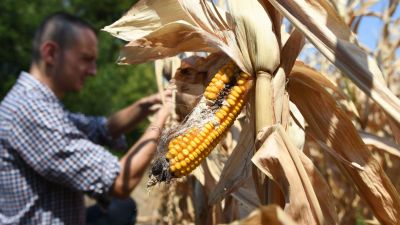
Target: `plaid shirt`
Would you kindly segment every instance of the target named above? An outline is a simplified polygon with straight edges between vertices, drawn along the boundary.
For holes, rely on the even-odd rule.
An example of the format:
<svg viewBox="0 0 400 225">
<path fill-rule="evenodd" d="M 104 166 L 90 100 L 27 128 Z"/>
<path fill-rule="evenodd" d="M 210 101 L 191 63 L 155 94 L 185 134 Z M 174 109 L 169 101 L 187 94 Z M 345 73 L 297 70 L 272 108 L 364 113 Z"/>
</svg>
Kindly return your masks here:
<svg viewBox="0 0 400 225">
<path fill-rule="evenodd" d="M 87 117 L 81 114 L 74 114 L 66 111 L 52 91 L 29 74 L 22 72 L 15 85 L 1 103 L 0 108 L 0 224 L 70 224 L 77 225 L 85 223 L 85 212 L 83 194 L 96 198 L 104 198 L 109 191 L 119 171 L 120 167 L 117 158 L 104 149 L 101 145 L 106 145 L 116 148 L 124 147 L 124 137 L 114 140 L 108 135 L 105 117 Z"/>
</svg>

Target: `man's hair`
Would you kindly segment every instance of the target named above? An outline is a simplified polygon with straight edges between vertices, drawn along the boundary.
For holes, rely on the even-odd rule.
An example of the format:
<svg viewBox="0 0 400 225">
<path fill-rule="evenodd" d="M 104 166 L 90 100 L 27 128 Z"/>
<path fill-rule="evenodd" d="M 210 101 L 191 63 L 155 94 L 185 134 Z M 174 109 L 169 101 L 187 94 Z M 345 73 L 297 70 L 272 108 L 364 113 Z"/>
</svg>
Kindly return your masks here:
<svg viewBox="0 0 400 225">
<path fill-rule="evenodd" d="M 40 50 L 40 46 L 46 41 L 53 41 L 59 45 L 62 50 L 66 49 L 72 45 L 75 41 L 77 33 L 77 28 L 87 28 L 91 30 L 96 34 L 96 30 L 87 22 L 77 17 L 64 12 L 57 12 L 46 17 L 36 31 L 33 41 L 32 52 L 32 62 L 36 63 L 40 61 L 41 57 Z"/>
</svg>

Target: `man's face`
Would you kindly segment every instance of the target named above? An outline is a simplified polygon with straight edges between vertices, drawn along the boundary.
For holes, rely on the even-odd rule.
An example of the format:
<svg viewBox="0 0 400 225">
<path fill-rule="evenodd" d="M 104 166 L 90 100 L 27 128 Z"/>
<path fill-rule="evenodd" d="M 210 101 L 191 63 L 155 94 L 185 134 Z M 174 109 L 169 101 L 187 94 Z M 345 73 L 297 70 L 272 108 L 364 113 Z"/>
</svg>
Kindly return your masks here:
<svg viewBox="0 0 400 225">
<path fill-rule="evenodd" d="M 84 83 L 87 78 L 96 74 L 97 45 L 97 39 L 95 34 L 90 29 L 84 28 L 78 28 L 75 42 L 64 50 L 60 52 L 60 57 L 57 58 L 55 67 L 56 69 L 55 79 L 58 87 L 62 92 L 79 91 L 83 88 Z"/>
</svg>

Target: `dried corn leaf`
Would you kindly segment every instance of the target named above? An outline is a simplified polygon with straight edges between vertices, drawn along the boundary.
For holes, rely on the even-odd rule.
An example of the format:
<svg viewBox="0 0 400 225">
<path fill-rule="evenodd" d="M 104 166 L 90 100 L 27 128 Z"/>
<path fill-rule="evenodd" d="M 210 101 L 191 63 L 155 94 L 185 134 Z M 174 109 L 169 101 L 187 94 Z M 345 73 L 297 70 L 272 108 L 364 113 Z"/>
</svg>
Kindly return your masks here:
<svg viewBox="0 0 400 225">
<path fill-rule="evenodd" d="M 330 190 L 322 177 L 316 169 L 310 159 L 306 156 L 293 145 L 281 125 L 278 125 L 264 130 L 260 133 L 258 138 L 262 145 L 252 159 L 253 163 L 271 179 L 276 182 L 284 194 L 286 206 L 284 210 L 299 224 L 337 224 L 337 219 Z"/>
<path fill-rule="evenodd" d="M 231 223 L 229 224 L 232 225 L 299 225 L 291 219 L 279 206 L 274 205 L 270 205 L 268 206 L 262 206 L 258 209 L 254 211 L 245 219 Z"/>
<path fill-rule="evenodd" d="M 184 21 L 176 21 L 178 22 L 169 23 L 154 31 L 142 38 L 130 42 L 123 48 L 119 59 L 119 63 L 126 64 L 135 64 L 142 63 L 147 61 L 154 60 L 177 55 L 179 53 L 187 51 L 198 51 L 215 52 L 219 50 L 212 47 L 218 45 L 219 40 L 213 36 Z"/>
<path fill-rule="evenodd" d="M 359 133 L 363 141 L 367 146 L 369 145 L 374 147 L 377 149 L 390 154 L 398 158 L 400 158 L 400 146 L 395 143 L 387 138 L 376 136 L 376 135 L 360 131 Z"/>
<path fill-rule="evenodd" d="M 281 53 L 281 63 L 280 67 L 284 68 L 285 74 L 289 74 L 298 56 L 304 45 L 304 36 L 298 29 L 294 29 L 294 30 L 290 35 L 288 39 L 285 43 Z"/>
<path fill-rule="evenodd" d="M 175 55 L 181 52 L 194 51 L 204 51 L 209 52 L 224 51 L 245 73 L 252 74 L 261 67 L 265 71 L 274 71 L 279 62 L 279 45 L 276 38 L 268 15 L 262 5 L 255 0 L 249 2 L 229 1 L 230 8 L 236 10 L 237 16 L 231 16 L 223 10 L 218 8 L 208 1 L 204 0 L 197 1 L 183 0 L 173 2 L 168 0 L 165 4 L 169 9 L 171 16 L 164 14 L 158 16 L 157 12 L 165 12 L 160 8 L 163 4 L 158 4 L 150 1 L 141 1 L 131 9 L 129 13 L 118 21 L 103 29 L 118 37 L 131 41 L 122 51 L 119 63 L 135 64 Z M 148 26 L 141 23 L 154 23 Z M 241 13 L 246 8 L 246 14 Z M 275 57 L 270 57 L 272 53 Z"/>
<path fill-rule="evenodd" d="M 303 149 L 305 142 L 305 131 L 303 130 L 305 126 L 305 121 L 303 117 L 297 107 L 291 101 L 290 103 L 290 109 L 291 115 L 289 119 L 289 122 L 287 130 L 286 129 L 287 134 L 292 142 L 295 146 L 297 148 L 301 150 L 303 150 Z"/>
<path fill-rule="evenodd" d="M 123 16 L 112 24 L 103 28 L 104 31 L 108 32 L 114 36 L 127 41 L 137 40 L 144 37 L 164 25 L 178 20 L 182 20 L 194 25 L 194 23 L 183 9 L 178 0 L 165 0 L 161 1 L 157 0 L 140 0 Z"/>
<path fill-rule="evenodd" d="M 324 142 L 346 160 L 358 167 L 351 166 L 341 161 L 336 161 L 344 170 L 358 190 L 360 195 L 369 205 L 378 219 L 383 224 L 399 224 L 400 212 L 400 198 L 394 187 L 379 164 L 373 157 L 362 141 L 357 131 L 350 120 L 345 113 L 336 103 L 331 95 L 318 83 L 311 76 L 317 72 L 307 68 L 300 68 L 302 72 L 298 72 L 298 66 L 295 66 L 291 73 L 288 88 L 291 99 L 300 110 L 310 129 L 311 134 L 320 141 Z"/>
<path fill-rule="evenodd" d="M 237 199 L 242 203 L 244 207 L 251 211 L 261 205 L 260 201 L 256 192 L 254 181 L 250 175 L 247 180 L 245 180 L 242 186 L 238 188 L 238 190 L 232 193 L 232 196 Z"/>
<path fill-rule="evenodd" d="M 313 0 L 309 1 L 299 0 L 288 1 L 280 0 L 267 0 L 291 21 L 319 50 L 323 54 L 349 77 L 353 82 L 379 105 L 398 123 L 400 123 L 400 101 L 384 84 L 382 74 L 375 61 L 359 48 L 355 43 L 354 36 L 344 22 L 339 17 L 333 7 L 326 0 Z"/>
<path fill-rule="evenodd" d="M 274 32 L 273 25 L 268 14 L 258 0 L 239 1 L 233 0 L 228 0 L 228 5 L 235 25 L 234 30 L 239 48 L 243 56 L 244 64 L 247 70 L 251 72 L 250 74 L 255 74 L 259 71 L 269 72 L 272 75 L 280 63 L 280 50 L 277 38 Z"/>
</svg>

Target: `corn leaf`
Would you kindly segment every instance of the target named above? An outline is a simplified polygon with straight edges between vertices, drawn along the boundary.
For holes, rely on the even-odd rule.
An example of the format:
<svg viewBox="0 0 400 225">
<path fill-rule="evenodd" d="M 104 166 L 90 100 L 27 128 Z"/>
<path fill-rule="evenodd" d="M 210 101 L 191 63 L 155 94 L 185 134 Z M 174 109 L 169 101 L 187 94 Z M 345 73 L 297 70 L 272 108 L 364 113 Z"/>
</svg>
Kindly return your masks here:
<svg viewBox="0 0 400 225">
<path fill-rule="evenodd" d="M 396 190 L 379 164 L 373 157 L 363 142 L 354 126 L 343 110 L 334 100 L 333 98 L 313 77 L 317 72 L 307 67 L 295 66 L 290 75 L 288 89 L 291 99 L 296 105 L 305 119 L 313 136 L 333 149 L 338 154 L 346 160 L 357 166 L 352 166 L 340 160 L 336 161 L 340 168 L 344 168 L 343 172 L 347 174 L 357 189 L 361 197 L 368 203 L 378 220 L 383 224 L 399 224 L 400 212 L 400 199 Z"/>
<path fill-rule="evenodd" d="M 299 224 L 337 224 L 337 218 L 333 203 L 333 198 L 327 184 L 309 159 L 293 145 L 281 125 L 277 125 L 263 130 L 259 140 L 262 144 L 252 159 L 253 163 L 271 179 L 277 183 L 284 195 L 286 204 L 284 210 Z"/>
<path fill-rule="evenodd" d="M 364 143 L 368 146 L 372 146 L 379 150 L 390 154 L 398 158 L 400 158 L 400 146 L 395 143 L 387 138 L 380 137 L 369 133 L 360 131 L 359 133 Z"/>
<path fill-rule="evenodd" d="M 281 0 L 268 0 L 272 5 L 291 21 L 292 24 L 302 31 L 305 36 L 318 48 L 320 52 L 348 76 L 353 82 L 379 105 L 398 123 L 400 123 L 400 101 L 384 84 L 382 74 L 375 61 L 357 46 L 355 38 L 348 27 L 340 18 L 332 6 L 325 0 L 312 0 L 308 1 L 302 0 L 295 0 L 291 1 Z"/>
</svg>

